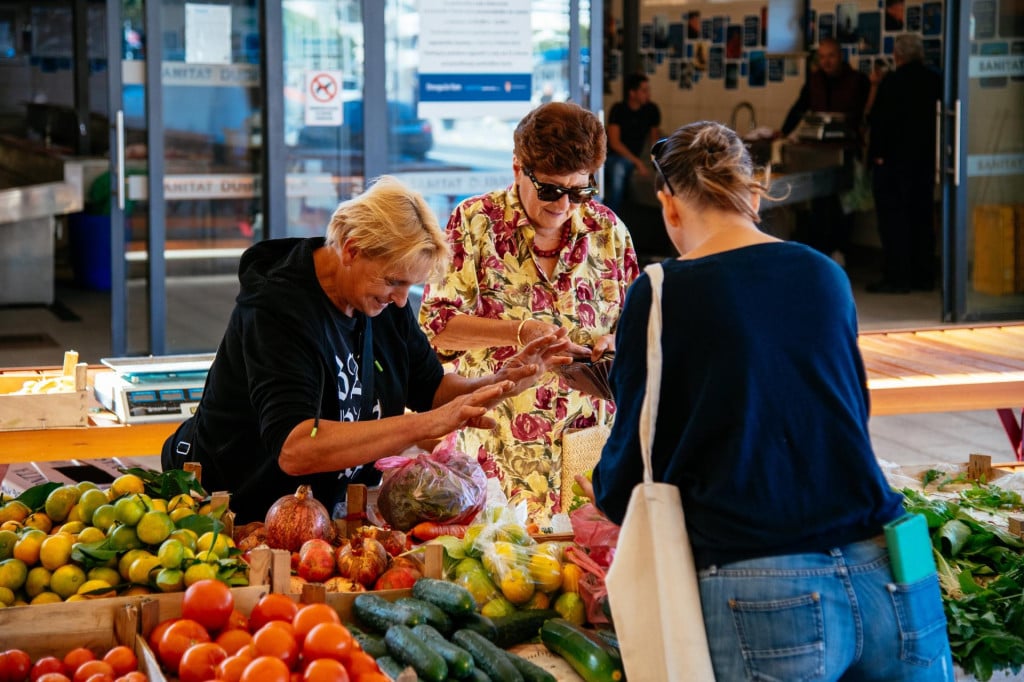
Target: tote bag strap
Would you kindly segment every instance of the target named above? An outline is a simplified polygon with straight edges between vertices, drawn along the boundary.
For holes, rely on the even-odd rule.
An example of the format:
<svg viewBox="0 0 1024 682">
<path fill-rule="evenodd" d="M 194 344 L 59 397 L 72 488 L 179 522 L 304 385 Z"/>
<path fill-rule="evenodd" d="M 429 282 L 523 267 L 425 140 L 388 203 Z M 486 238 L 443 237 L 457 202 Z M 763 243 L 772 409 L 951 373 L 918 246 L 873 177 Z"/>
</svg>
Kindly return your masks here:
<svg viewBox="0 0 1024 682">
<path fill-rule="evenodd" d="M 662 358 L 661 336 L 662 326 L 662 307 L 661 303 L 663 278 L 663 269 L 661 264 L 657 263 L 644 267 L 650 279 L 652 293 L 647 334 L 647 365 L 646 388 L 641 410 L 640 433 L 641 452 L 644 466 L 644 483 L 654 483 L 651 458 L 660 393 Z"/>
</svg>

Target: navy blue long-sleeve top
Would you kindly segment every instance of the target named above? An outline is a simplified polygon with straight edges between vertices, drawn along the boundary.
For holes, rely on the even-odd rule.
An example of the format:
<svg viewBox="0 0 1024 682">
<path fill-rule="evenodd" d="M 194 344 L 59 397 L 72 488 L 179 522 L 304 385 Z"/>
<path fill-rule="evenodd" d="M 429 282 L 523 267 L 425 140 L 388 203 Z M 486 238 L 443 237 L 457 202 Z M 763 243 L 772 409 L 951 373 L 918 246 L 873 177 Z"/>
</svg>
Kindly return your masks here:
<svg viewBox="0 0 1024 682">
<path fill-rule="evenodd" d="M 901 497 L 887 484 L 875 458 L 869 438 L 866 376 L 857 342 L 856 310 L 846 275 L 832 260 L 799 243 L 781 242 L 750 246 L 691 260 L 668 260 L 664 265 L 661 391 L 652 456 L 654 479 L 679 486 L 690 539 L 698 568 L 764 556 L 821 551 L 878 535 L 884 524 L 902 514 Z M 638 427 L 646 380 L 646 334 L 651 297 L 650 279 L 644 274 L 630 287 L 617 332 L 617 353 L 610 377 L 618 413 L 593 479 L 597 505 L 615 522 L 621 524 L 632 488 L 643 479 Z"/>
</svg>

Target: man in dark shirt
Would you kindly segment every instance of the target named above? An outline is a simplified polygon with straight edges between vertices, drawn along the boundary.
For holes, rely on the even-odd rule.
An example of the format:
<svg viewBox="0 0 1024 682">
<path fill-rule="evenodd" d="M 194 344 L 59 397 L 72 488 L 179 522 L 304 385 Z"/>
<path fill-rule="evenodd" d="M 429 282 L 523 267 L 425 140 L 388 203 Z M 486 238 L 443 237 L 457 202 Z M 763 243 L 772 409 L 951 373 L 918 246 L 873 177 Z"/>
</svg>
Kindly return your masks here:
<svg viewBox="0 0 1024 682">
<path fill-rule="evenodd" d="M 651 100 L 650 87 L 647 76 L 641 73 L 627 75 L 624 80 L 624 99 L 611 107 L 607 122 L 608 150 L 605 165 L 605 190 L 602 202 L 618 214 L 621 209 L 629 182 L 634 171 L 645 177 L 651 173 L 644 152 L 659 136 L 660 110 Z"/>
<path fill-rule="evenodd" d="M 840 45 L 835 39 L 825 38 L 820 41 L 817 53 L 818 68 L 810 72 L 797 100 L 788 113 L 781 129 L 783 135 L 788 136 L 796 129 L 806 112 L 827 112 L 843 114 L 848 131 L 849 152 L 859 156 L 860 144 L 859 130 L 870 87 L 868 77 L 853 69 L 843 59 Z M 850 231 L 850 216 L 844 214 L 837 194 L 811 199 L 811 216 L 804 216 L 807 223 L 803 240 L 814 248 L 832 256 L 834 260 L 844 266 Z"/>
<path fill-rule="evenodd" d="M 873 97 L 868 116 L 870 138 L 868 156 L 872 177 L 878 227 L 883 253 L 882 279 L 867 286 L 868 291 L 876 293 L 907 293 L 912 289 L 930 290 L 934 287 L 935 265 L 934 196 L 936 101 L 941 98 L 942 87 L 940 75 L 925 65 L 923 45 L 920 36 L 903 33 L 895 39 L 893 55 L 896 69 L 887 76 L 882 72 L 872 78 Z"/>
</svg>

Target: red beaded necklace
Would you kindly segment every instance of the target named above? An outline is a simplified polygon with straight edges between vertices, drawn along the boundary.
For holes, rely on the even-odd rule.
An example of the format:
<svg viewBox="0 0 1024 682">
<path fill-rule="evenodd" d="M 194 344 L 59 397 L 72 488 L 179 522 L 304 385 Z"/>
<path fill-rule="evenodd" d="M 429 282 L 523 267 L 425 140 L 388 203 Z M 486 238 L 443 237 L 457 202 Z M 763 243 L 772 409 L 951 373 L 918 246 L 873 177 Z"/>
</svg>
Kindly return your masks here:
<svg viewBox="0 0 1024 682">
<path fill-rule="evenodd" d="M 530 246 L 537 257 L 544 258 L 549 258 L 558 257 L 563 249 L 568 245 L 570 233 L 570 226 L 568 222 L 563 227 L 558 245 L 554 248 L 549 250 L 539 249 L 535 243 Z"/>
</svg>

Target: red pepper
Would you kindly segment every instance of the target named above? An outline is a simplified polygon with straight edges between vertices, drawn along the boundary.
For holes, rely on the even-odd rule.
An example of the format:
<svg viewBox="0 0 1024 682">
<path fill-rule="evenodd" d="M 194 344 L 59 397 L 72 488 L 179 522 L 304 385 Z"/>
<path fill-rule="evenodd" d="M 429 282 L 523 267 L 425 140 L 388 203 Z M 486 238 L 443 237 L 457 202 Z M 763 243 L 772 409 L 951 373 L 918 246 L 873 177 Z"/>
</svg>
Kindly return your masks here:
<svg viewBox="0 0 1024 682">
<path fill-rule="evenodd" d="M 412 536 L 422 541 L 432 540 L 440 536 L 449 535 L 461 538 L 465 536 L 467 526 L 459 524 L 441 524 L 434 522 L 423 521 L 419 523 L 411 529 Z"/>
</svg>

